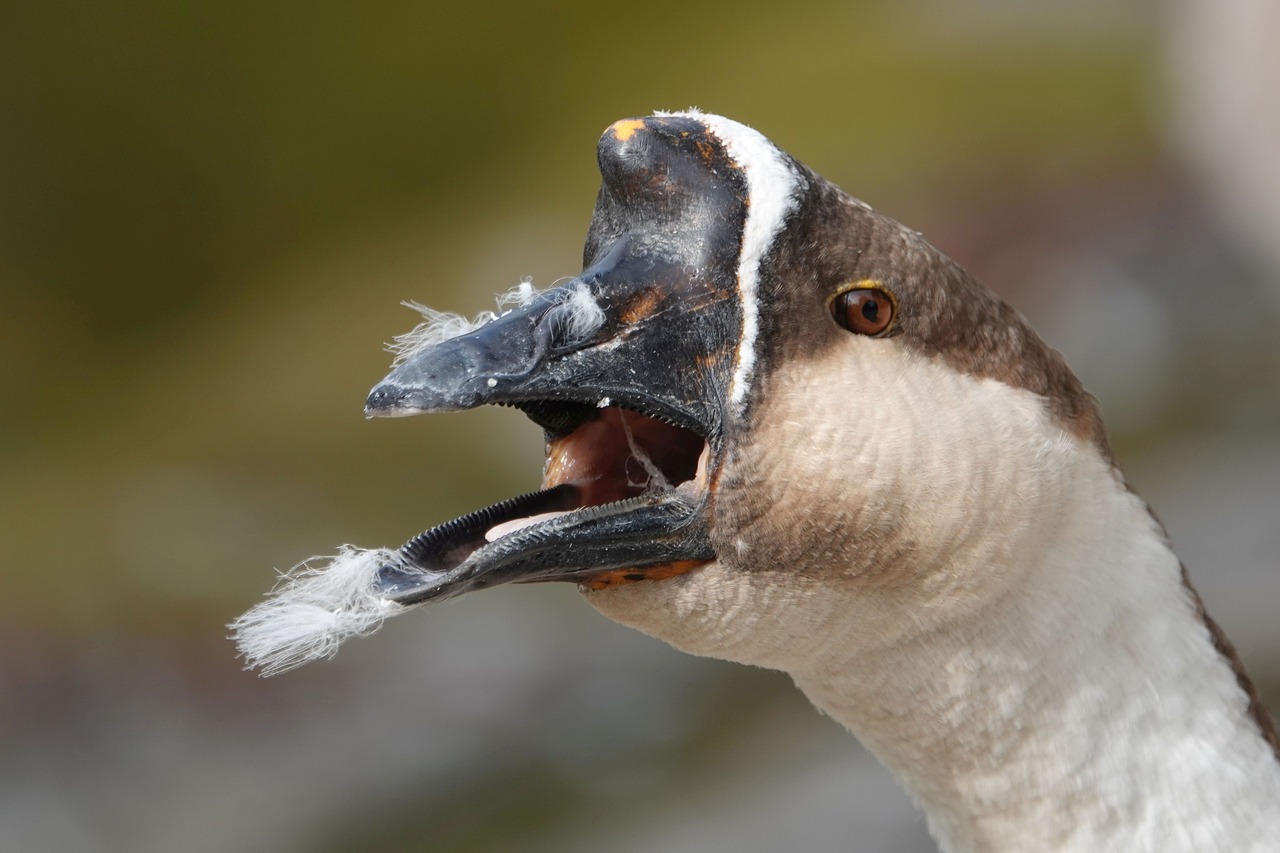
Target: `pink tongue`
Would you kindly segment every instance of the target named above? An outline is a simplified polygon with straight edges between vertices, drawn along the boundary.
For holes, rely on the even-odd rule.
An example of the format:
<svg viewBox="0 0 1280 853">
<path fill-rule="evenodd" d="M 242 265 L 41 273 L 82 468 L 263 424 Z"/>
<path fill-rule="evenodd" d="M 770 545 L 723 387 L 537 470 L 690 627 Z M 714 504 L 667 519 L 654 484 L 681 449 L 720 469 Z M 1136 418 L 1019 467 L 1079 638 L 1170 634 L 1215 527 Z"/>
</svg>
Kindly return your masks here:
<svg viewBox="0 0 1280 853">
<path fill-rule="evenodd" d="M 570 511 L 553 511 L 522 518 L 518 518 L 503 522 L 489 529 L 485 534 L 486 541 L 492 542 L 501 537 L 529 526 L 567 514 Z"/>
</svg>

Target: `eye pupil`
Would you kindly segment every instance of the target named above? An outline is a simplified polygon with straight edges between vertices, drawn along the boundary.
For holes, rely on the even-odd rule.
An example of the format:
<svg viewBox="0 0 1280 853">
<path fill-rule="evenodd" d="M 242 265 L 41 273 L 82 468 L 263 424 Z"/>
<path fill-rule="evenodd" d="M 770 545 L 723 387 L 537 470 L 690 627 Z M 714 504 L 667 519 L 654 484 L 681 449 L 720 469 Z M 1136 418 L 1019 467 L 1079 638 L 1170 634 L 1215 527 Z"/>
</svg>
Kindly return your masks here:
<svg viewBox="0 0 1280 853">
<path fill-rule="evenodd" d="M 830 303 L 831 314 L 838 325 L 853 333 L 872 336 L 881 334 L 891 325 L 894 313 L 894 303 L 883 290 L 875 288 L 856 288 L 838 294 Z"/>
</svg>

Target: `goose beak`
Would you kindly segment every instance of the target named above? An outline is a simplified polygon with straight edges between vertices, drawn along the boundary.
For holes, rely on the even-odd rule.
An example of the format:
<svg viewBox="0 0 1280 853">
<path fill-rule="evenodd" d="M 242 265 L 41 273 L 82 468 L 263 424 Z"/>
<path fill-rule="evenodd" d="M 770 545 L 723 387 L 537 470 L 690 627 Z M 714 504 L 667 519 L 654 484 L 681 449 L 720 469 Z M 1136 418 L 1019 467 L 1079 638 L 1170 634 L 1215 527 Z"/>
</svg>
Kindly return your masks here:
<svg viewBox="0 0 1280 853">
<path fill-rule="evenodd" d="M 710 541 L 711 487 L 720 453 L 724 408 L 741 322 L 735 286 L 735 262 L 745 209 L 738 186 L 718 172 L 701 123 L 671 118 L 617 124 L 604 135 L 599 150 L 604 182 L 587 242 L 587 265 L 581 275 L 470 332 L 408 355 L 368 396 L 365 413 L 374 418 L 455 411 L 494 404 L 518 407 L 547 432 L 543 489 L 475 512 L 433 528 L 409 541 L 376 576 L 378 594 L 402 605 L 415 604 L 505 582 L 573 581 L 593 586 L 672 576 L 715 558 Z"/>
</svg>

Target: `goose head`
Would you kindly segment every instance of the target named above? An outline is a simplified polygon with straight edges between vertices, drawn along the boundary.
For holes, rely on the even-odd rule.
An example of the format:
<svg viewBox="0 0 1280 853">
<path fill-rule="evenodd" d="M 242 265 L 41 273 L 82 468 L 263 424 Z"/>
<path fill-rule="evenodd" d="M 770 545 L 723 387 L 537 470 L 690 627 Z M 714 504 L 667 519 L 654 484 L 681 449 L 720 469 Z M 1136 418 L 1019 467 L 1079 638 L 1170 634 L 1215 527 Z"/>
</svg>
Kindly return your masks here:
<svg viewBox="0 0 1280 853">
<path fill-rule="evenodd" d="M 744 125 L 692 110 L 617 122 L 599 140 L 601 187 L 586 241 L 583 272 L 549 291 L 523 291 L 516 307 L 473 324 L 428 324 L 401 338 L 397 364 L 367 397 L 369 416 L 402 416 L 504 404 L 521 409 L 547 433 L 543 488 L 432 528 L 396 550 L 346 551 L 328 567 L 303 567 L 232 627 L 249 661 L 273 671 L 333 653 L 340 641 L 410 607 L 505 582 L 572 581 L 598 611 L 689 652 L 787 671 L 813 702 L 857 734 L 920 802 L 945 850 L 1241 849 L 1280 832 L 1280 774 L 1274 730 L 1220 631 L 1207 619 L 1159 525 L 1115 467 L 1096 405 L 1061 359 L 1014 311 L 918 234 L 851 197 Z M 1203 804 L 1202 816 L 1184 817 L 1191 801 Z"/>
<path fill-rule="evenodd" d="M 504 581 L 570 580 L 581 583 L 588 600 L 608 615 L 693 652 L 792 670 L 822 641 L 823 608 L 858 612 L 859 645 L 898 644 L 904 632 L 929 632 L 964 612 L 971 616 L 1017 581 L 1017 550 L 1040 547 L 1058 519 L 1075 454 L 1105 462 L 1109 454 L 1092 398 L 1017 314 L 912 231 L 845 194 L 750 129 L 721 117 L 685 112 L 617 122 L 597 146 L 602 182 L 579 276 L 470 332 L 409 354 L 369 395 L 368 414 L 395 416 L 499 404 L 521 407 L 548 432 L 544 492 L 424 537 L 406 565 L 387 567 L 377 581 L 395 600 L 409 605 Z"/>
</svg>

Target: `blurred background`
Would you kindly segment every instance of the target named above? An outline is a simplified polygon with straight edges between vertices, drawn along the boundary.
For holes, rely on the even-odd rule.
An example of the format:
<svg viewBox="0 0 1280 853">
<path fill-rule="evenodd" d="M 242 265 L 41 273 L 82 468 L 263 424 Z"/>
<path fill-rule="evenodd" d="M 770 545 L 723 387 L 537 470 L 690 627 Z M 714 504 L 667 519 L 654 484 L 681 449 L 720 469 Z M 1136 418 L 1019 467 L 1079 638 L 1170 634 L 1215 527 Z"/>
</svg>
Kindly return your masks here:
<svg viewBox="0 0 1280 853">
<path fill-rule="evenodd" d="M 273 571 L 346 542 L 395 546 L 425 527 L 536 485 L 542 452 L 539 431 L 511 410 L 366 423 L 362 399 L 390 363 L 380 345 L 417 322 L 402 298 L 473 315 L 525 275 L 541 286 L 576 272 L 597 184 L 594 142 L 614 119 L 695 105 L 745 121 L 854 194 L 918 229 L 1025 312 L 1100 398 L 1126 473 L 1162 517 L 1206 600 L 1276 707 L 1280 692 L 1280 182 L 1280 7 L 1269 0 L 1155 2 L 983 0 L 583 3 L 286 3 L 52 0 L 8 6 L 0 18 L 0 468 L 0 849 L 16 851 L 932 851 L 923 822 L 885 772 L 778 674 L 686 657 L 596 615 L 569 586 L 496 589 L 403 617 L 329 661 L 269 681 L 241 671 L 223 627 L 273 585 Z"/>
</svg>

